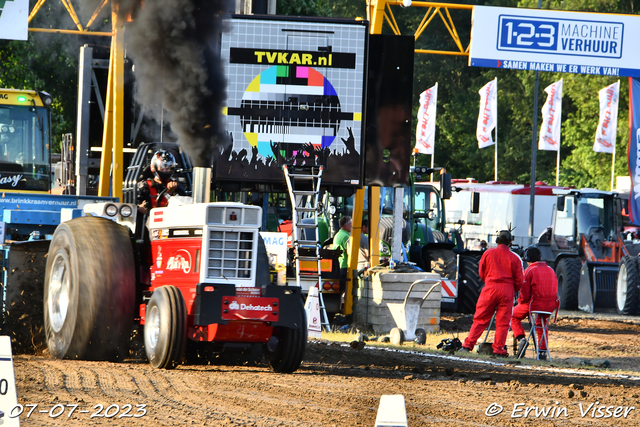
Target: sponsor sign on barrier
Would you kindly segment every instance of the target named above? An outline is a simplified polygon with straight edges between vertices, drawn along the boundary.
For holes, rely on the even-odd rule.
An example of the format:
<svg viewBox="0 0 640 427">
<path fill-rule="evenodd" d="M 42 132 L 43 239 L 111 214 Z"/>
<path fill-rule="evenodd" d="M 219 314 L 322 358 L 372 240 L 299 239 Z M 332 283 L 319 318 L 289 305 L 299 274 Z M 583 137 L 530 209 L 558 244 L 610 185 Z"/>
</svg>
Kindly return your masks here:
<svg viewBox="0 0 640 427">
<path fill-rule="evenodd" d="M 20 426 L 20 417 L 11 417 L 12 410 L 18 405 L 13 362 L 12 356 L 11 341 L 9 336 L 0 336 L 0 411 L 4 414 L 0 419 L 0 425 L 5 426 Z"/>
<path fill-rule="evenodd" d="M 305 304 L 305 311 L 307 316 L 308 334 L 309 337 L 321 338 L 322 327 L 320 315 L 321 316 L 319 305 L 319 301 L 318 288 L 314 286 L 309 289 L 307 300 Z"/>
</svg>

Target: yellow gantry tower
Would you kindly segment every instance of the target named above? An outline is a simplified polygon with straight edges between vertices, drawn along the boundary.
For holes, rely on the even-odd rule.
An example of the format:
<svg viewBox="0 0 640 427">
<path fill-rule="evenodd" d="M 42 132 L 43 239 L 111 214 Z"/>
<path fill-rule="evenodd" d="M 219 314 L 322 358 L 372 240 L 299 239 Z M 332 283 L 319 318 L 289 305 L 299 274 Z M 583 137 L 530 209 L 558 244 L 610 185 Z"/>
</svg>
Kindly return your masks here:
<svg viewBox="0 0 640 427">
<path fill-rule="evenodd" d="M 60 0 L 64 6 L 77 29 L 29 28 L 30 32 L 41 32 L 111 37 L 111 43 L 105 111 L 99 186 L 98 196 L 109 196 L 109 189 L 111 183 L 111 196 L 122 198 L 123 171 L 125 166 L 123 163 L 124 133 L 124 50 L 123 29 L 124 23 L 118 16 L 116 6 L 110 5 L 110 0 L 103 0 L 85 24 L 81 22 L 70 0 Z M 91 27 L 102 12 L 110 9 L 112 28 L 111 32 L 105 32 L 91 31 Z M 38 0 L 31 11 L 28 18 L 30 24 L 47 0 Z"/>
</svg>

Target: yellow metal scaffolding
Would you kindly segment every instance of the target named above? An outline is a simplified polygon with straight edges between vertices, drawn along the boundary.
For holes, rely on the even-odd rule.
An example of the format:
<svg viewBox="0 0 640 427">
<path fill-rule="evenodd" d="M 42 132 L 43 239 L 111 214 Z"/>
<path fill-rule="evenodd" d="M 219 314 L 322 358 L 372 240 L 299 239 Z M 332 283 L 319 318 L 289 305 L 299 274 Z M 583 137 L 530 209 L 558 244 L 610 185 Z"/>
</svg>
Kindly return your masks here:
<svg viewBox="0 0 640 427">
<path fill-rule="evenodd" d="M 60 0 L 67 11 L 77 30 L 45 28 L 28 28 L 32 32 L 39 32 L 112 37 L 111 43 L 105 111 L 101 160 L 99 186 L 99 196 L 109 196 L 111 186 L 111 195 L 120 199 L 122 195 L 123 172 L 125 165 L 123 164 L 124 130 L 123 120 L 124 116 L 124 55 L 123 22 L 120 22 L 115 6 L 111 6 L 111 16 L 112 32 L 91 31 L 91 27 L 101 12 L 105 10 L 110 1 L 104 0 L 95 10 L 85 25 L 82 24 L 70 0 Z M 28 17 L 30 24 L 47 0 L 38 0 Z M 106 153 L 112 153 L 111 157 Z"/>
</svg>

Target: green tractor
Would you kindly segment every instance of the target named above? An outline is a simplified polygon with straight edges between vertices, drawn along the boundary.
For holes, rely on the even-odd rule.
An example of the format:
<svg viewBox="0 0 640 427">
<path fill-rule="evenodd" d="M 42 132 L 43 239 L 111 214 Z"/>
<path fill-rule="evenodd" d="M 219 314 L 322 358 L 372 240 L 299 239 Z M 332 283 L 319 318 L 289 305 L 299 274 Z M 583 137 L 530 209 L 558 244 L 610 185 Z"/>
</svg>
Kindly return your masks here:
<svg viewBox="0 0 640 427">
<path fill-rule="evenodd" d="M 423 177 L 436 172 L 440 172 L 441 168 L 431 168 L 420 166 L 411 167 L 411 187 L 405 193 L 403 203 L 403 242 L 408 248 L 407 254 L 408 260 L 424 271 L 438 273 L 442 279 L 442 310 L 457 311 L 464 313 L 473 313 L 480 291 L 484 284 L 479 278 L 478 267 L 482 252 L 465 249 L 461 236 L 463 221 L 459 221 L 457 229 L 445 230 L 446 214 L 444 200 L 451 197 L 451 178 L 449 174 L 442 173 L 438 187 L 432 183 L 419 182 Z M 381 198 L 382 214 L 380 221 L 380 250 L 382 258 L 391 256 L 390 248 L 393 231 L 393 220 L 392 216 L 394 192 L 386 190 Z M 472 212 L 478 212 L 479 201 L 477 192 L 472 199 Z"/>
</svg>

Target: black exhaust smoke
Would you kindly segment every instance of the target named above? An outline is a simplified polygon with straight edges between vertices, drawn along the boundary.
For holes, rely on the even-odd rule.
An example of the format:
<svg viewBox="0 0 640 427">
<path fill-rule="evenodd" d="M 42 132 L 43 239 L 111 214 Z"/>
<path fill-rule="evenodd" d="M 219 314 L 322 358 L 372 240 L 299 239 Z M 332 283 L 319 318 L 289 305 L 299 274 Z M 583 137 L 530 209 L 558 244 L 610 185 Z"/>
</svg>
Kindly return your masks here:
<svg viewBox="0 0 640 427">
<path fill-rule="evenodd" d="M 222 21 L 233 8 L 233 2 L 226 0 L 155 0 L 142 2 L 138 0 L 113 0 L 120 19 L 130 19 L 125 26 L 125 47 L 135 66 L 136 90 L 136 100 L 159 122 L 166 120 L 196 167 L 210 167 L 214 150 L 226 138 L 223 126 L 221 109 L 226 96 L 226 84 L 219 54 L 219 37 L 224 28 Z"/>
</svg>

